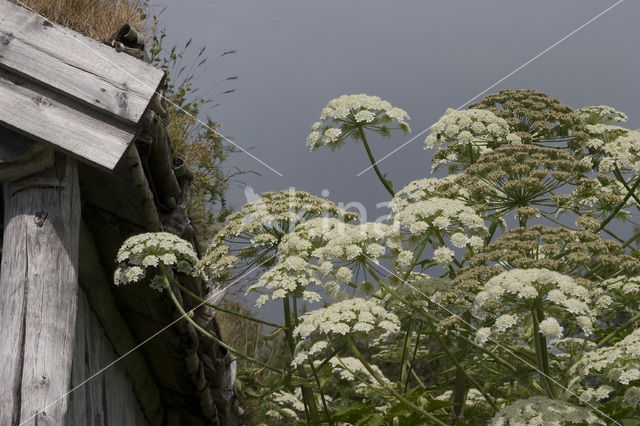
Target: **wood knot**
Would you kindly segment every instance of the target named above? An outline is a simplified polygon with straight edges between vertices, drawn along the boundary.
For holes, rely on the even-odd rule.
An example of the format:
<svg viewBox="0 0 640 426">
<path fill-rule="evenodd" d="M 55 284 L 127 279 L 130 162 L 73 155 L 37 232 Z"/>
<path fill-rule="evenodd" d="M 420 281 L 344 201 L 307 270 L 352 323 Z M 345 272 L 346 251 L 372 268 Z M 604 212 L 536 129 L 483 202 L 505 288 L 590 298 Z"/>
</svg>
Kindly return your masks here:
<svg viewBox="0 0 640 426">
<path fill-rule="evenodd" d="M 36 96 L 31 98 L 37 105 L 44 107 L 47 107 L 51 105 L 51 100 L 47 98 L 40 96 Z"/>
<path fill-rule="evenodd" d="M 43 26 L 44 27 L 52 27 L 53 25 L 52 23 L 46 20 L 45 21 L 44 20 L 42 24 Z"/>
<path fill-rule="evenodd" d="M 37 212 L 34 217 L 34 222 L 38 227 L 42 227 L 44 224 L 48 216 L 48 212 Z M 45 376 L 43 376 L 43 379 L 45 379 Z"/>
<path fill-rule="evenodd" d="M 0 45 L 1 45 L 5 46 L 9 44 L 14 37 L 13 33 L 11 32 L 4 32 L 0 31 Z"/>
</svg>

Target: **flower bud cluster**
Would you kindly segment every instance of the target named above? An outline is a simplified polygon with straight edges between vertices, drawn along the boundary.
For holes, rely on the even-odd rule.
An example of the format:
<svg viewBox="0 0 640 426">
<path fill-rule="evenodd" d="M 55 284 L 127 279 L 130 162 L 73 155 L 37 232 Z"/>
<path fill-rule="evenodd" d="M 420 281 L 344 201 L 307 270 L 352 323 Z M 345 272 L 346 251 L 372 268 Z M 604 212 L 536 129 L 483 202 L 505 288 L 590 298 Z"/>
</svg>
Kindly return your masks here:
<svg viewBox="0 0 640 426">
<path fill-rule="evenodd" d="M 195 276 L 199 275 L 196 268 L 197 256 L 191 244 L 175 235 L 165 232 L 139 234 L 129 238 L 122 245 L 117 254 L 118 265 L 114 274 L 114 281 L 116 285 L 136 282 L 145 278 L 147 269 L 156 269 L 160 264 L 184 274 Z M 163 284 L 155 280 L 150 283 L 152 287 L 162 291 Z"/>
<path fill-rule="evenodd" d="M 311 132 L 307 138 L 307 145 L 312 152 L 323 146 L 327 146 L 333 150 L 339 147 L 345 142 L 347 137 L 352 136 L 357 140 L 361 138 L 359 132 L 363 129 L 369 129 L 386 137 L 390 134 L 391 126 L 395 124 L 399 129 L 406 133 L 411 130 L 406 122 L 409 118 L 408 114 L 402 109 L 394 107 L 388 102 L 376 96 L 371 96 L 364 94 L 355 95 L 344 95 L 330 101 L 322 111 L 320 119 L 312 125 Z"/>
</svg>

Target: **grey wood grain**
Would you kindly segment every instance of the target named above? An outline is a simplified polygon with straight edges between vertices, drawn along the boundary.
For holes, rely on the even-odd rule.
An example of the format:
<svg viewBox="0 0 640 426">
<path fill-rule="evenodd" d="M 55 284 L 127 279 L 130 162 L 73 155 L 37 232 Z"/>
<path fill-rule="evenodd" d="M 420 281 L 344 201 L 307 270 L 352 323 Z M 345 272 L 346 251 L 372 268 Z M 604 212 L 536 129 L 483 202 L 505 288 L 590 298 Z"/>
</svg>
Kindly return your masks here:
<svg viewBox="0 0 640 426">
<path fill-rule="evenodd" d="M 76 161 L 62 157 L 56 166 L 40 174 L 40 178 L 48 178 L 51 186 L 23 187 L 18 191 L 13 190 L 14 184 L 5 185 L 5 222 L 2 264 L 0 275 L 1 298 L 0 305 L 0 343 L 0 360 L 0 424 L 9 425 L 24 422 L 29 425 L 38 424 L 66 424 L 67 400 L 58 398 L 66 393 L 70 387 L 72 354 L 74 342 L 78 284 L 77 271 L 80 210 L 80 199 Z"/>
<path fill-rule="evenodd" d="M 29 11 L 6 0 L 0 0 L 0 66 L 25 76 L 31 80 L 60 92 L 84 103 L 92 108 L 105 112 L 131 124 L 138 123 L 165 74 L 151 65 L 74 31 L 49 22 L 38 15 Z"/>
<path fill-rule="evenodd" d="M 19 76 L 0 69 L 0 125 L 37 141 L 46 142 L 53 145 L 55 149 L 75 156 L 86 162 L 112 170 L 118 162 L 135 136 L 136 128 L 118 121 L 69 99 L 57 93 L 42 87 Z"/>
<path fill-rule="evenodd" d="M 110 290 L 111 278 L 107 278 L 87 226 L 82 222 L 80 234 L 80 261 L 79 270 L 80 284 L 91 308 L 90 317 L 98 320 L 96 324 L 100 327 L 99 334 L 105 337 L 109 344 L 105 351 L 110 354 L 103 361 L 103 367 L 115 360 L 117 356 L 127 356 L 113 366 L 113 370 L 125 372 L 127 385 L 130 389 L 126 395 L 132 394 L 139 411 L 141 407 L 149 421 L 155 425 L 161 424 L 163 416 L 163 409 L 158 388 L 148 368 L 140 350 L 129 352 L 137 345 L 128 326 L 120 314 Z M 109 370 L 105 371 L 107 379 L 106 387 L 117 386 L 111 382 L 116 381 L 118 386 L 122 387 L 123 378 L 109 378 Z M 74 362 L 84 363 L 84 358 L 74 355 Z M 116 413 L 106 414 L 112 419 L 119 418 L 120 414 Z M 117 421 L 112 424 L 138 424 Z M 118 406 L 116 402 L 108 402 L 108 406 Z M 126 416 L 134 416 L 129 412 Z M 89 376 L 88 372 L 84 378 Z"/>
</svg>

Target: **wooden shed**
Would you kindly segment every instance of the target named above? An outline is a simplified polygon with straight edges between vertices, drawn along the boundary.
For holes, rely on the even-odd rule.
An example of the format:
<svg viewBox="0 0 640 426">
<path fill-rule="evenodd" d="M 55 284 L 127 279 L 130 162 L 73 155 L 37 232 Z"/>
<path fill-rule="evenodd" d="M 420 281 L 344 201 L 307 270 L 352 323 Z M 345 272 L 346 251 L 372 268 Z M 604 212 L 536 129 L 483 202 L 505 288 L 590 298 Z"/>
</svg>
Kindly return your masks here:
<svg viewBox="0 0 640 426">
<path fill-rule="evenodd" d="M 140 284 L 113 287 L 116 251 L 127 237 L 144 232 L 168 231 L 196 244 L 194 230 L 187 213 L 191 173 L 180 159 L 174 157 L 162 116 L 164 73 L 142 60 L 143 50 L 133 29 L 125 25 L 112 39 L 101 42 L 85 37 L 5 0 L 0 0 L 0 180 L 3 184 L 0 211 L 2 237 L 0 293 L 0 425 L 201 425 L 234 424 L 233 386 L 235 379 L 235 359 L 223 348 L 199 337 L 194 328 L 182 319 L 167 295 Z M 195 321 L 221 338 L 213 311 L 203 306 L 194 310 Z M 206 297 L 204 282 L 183 279 L 183 285 L 198 294 Z M 196 307 L 197 302 L 175 290 L 186 311 Z"/>
</svg>

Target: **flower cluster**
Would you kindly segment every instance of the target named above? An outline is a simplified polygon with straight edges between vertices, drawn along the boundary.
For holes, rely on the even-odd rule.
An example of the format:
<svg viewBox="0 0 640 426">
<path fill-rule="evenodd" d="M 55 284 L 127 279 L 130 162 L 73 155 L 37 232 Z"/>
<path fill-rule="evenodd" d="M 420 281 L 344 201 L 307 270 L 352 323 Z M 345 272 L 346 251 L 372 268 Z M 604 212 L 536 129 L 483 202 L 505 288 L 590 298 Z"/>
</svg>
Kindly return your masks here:
<svg viewBox="0 0 640 426">
<path fill-rule="evenodd" d="M 510 130 L 522 139 L 523 144 L 538 141 L 561 138 L 569 135 L 572 130 L 581 123 L 580 116 L 574 112 L 572 108 L 542 92 L 528 89 L 521 89 L 515 90 L 507 89 L 495 94 L 490 94 L 478 103 L 469 106 L 470 109 L 482 109 L 490 111 L 507 122 Z"/>
<path fill-rule="evenodd" d="M 462 269 L 456 278 L 455 285 L 473 289 L 477 288 L 484 282 L 473 277 L 484 277 L 488 279 L 500 270 L 491 265 L 497 262 L 505 267 L 525 269 L 543 268 L 577 277 L 588 275 L 588 271 L 597 266 L 600 277 L 609 278 L 620 271 L 626 274 L 638 274 L 640 270 L 640 261 L 626 254 L 620 244 L 614 241 L 601 239 L 598 235 L 587 231 L 574 231 L 563 228 L 535 225 L 528 228 L 514 228 L 490 244 L 480 253 L 475 254 L 469 261 L 469 265 Z"/>
<path fill-rule="evenodd" d="M 596 298 L 596 305 L 600 315 L 615 316 L 623 312 L 634 314 L 640 310 L 640 276 L 617 276 L 598 283 L 594 291 L 594 298 Z"/>
<path fill-rule="evenodd" d="M 538 396 L 526 399 L 517 401 L 501 409 L 491 421 L 490 426 L 518 426 L 522 425 L 537 426 L 555 426 L 595 424 L 602 425 L 606 424 L 590 411 L 582 407 L 577 406 L 570 403 Z"/>
<path fill-rule="evenodd" d="M 610 346 L 597 348 L 586 352 L 580 361 L 571 368 L 570 373 L 575 376 L 574 383 L 582 380 L 587 376 L 594 376 L 613 384 L 623 385 L 626 386 L 632 383 L 640 384 L 640 329 L 637 329 L 620 341 Z"/>
<path fill-rule="evenodd" d="M 301 341 L 296 350 L 296 354 L 292 364 L 298 365 L 304 362 L 308 356 L 315 355 L 328 347 L 327 339 L 348 335 L 352 337 L 362 335 L 371 337 L 377 333 L 387 333 L 399 331 L 400 323 L 398 317 L 373 300 L 367 300 L 360 298 L 354 298 L 337 302 L 323 308 L 307 313 L 300 318 L 300 323 L 293 332 L 294 336 Z"/>
<path fill-rule="evenodd" d="M 587 123 L 580 125 L 574 133 L 573 138 L 569 143 L 568 147 L 573 150 L 577 157 L 581 157 L 583 161 L 589 162 L 597 167 L 603 154 L 603 147 L 607 144 L 612 142 L 620 136 L 628 134 L 629 130 L 618 125 L 605 122 Z"/>
<path fill-rule="evenodd" d="M 465 175 L 478 180 L 491 183 L 484 196 L 487 212 L 500 217 L 513 210 L 521 221 L 525 220 L 530 216 L 535 216 L 541 213 L 540 209 L 551 204 L 556 190 L 562 186 L 576 181 L 582 174 L 591 168 L 575 159 L 568 151 L 533 145 L 509 145 L 500 147 L 481 156 L 476 163 L 470 166 L 464 171 Z M 482 190 L 482 186 L 477 189 Z"/>
<path fill-rule="evenodd" d="M 395 122 L 398 128 L 406 133 L 410 130 L 406 121 L 409 117 L 406 111 L 392 106 L 389 102 L 377 97 L 364 94 L 344 95 L 330 101 L 322 111 L 320 119 L 311 126 L 312 130 L 307 139 L 307 144 L 312 152 L 323 146 L 327 146 L 333 150 L 341 146 L 349 136 L 357 140 L 362 138 L 360 133 L 365 129 L 369 129 L 386 137 L 390 135 L 391 126 Z"/>
<path fill-rule="evenodd" d="M 625 196 L 627 192 L 622 183 L 604 174 L 599 174 L 594 178 L 582 177 L 576 182 L 575 187 L 571 194 L 556 194 L 552 196 L 552 200 L 557 204 L 559 214 L 571 211 L 580 214 L 587 214 L 591 216 L 603 219 L 608 216 L 614 211 L 617 218 L 622 219 L 628 218 L 630 214 L 627 210 L 617 208 L 624 202 L 626 207 L 632 204 L 631 200 L 625 201 Z"/>
<path fill-rule="evenodd" d="M 447 236 L 452 246 L 460 248 L 468 245 L 475 250 L 479 250 L 485 245 L 482 237 L 487 231 L 484 221 L 473 209 L 460 200 L 433 197 L 426 200 L 404 205 L 403 209 L 391 212 L 390 219 L 394 225 L 402 229 L 406 229 L 411 235 L 411 239 L 422 240 L 430 236 L 442 237 Z M 448 246 L 443 245 L 436 248 L 434 254 L 434 259 L 438 265 L 448 265 L 451 261 L 454 253 Z M 404 256 L 400 253 L 398 265 L 403 267 L 407 266 L 411 256 Z"/>
<path fill-rule="evenodd" d="M 269 417 L 279 420 L 286 418 L 294 421 L 299 419 L 300 417 L 304 417 L 305 409 L 304 403 L 300 400 L 298 396 L 292 393 L 281 390 L 270 395 L 269 404 L 272 408 L 264 413 Z"/>
<path fill-rule="evenodd" d="M 464 200 L 469 195 L 467 190 L 456 182 L 457 176 L 453 174 L 443 178 L 426 178 L 413 181 L 397 192 L 393 198 L 389 203 L 389 207 L 393 211 L 400 211 L 407 207 L 414 202 L 425 201 L 435 197 Z"/>
<path fill-rule="evenodd" d="M 376 392 L 372 391 L 371 388 L 378 389 L 382 386 L 370 372 L 366 369 L 364 365 L 359 359 L 352 357 L 342 357 L 334 356 L 329 361 L 333 374 L 341 380 L 349 382 L 356 394 L 366 396 L 375 396 Z M 388 387 L 392 387 L 393 383 L 386 377 L 377 365 L 373 364 L 369 364 L 369 366 L 380 380 Z"/>
<path fill-rule="evenodd" d="M 460 111 L 449 108 L 441 118 L 430 128 L 430 132 L 425 141 L 425 149 L 440 148 L 444 143 L 448 145 L 435 153 L 432 158 L 434 169 L 446 163 L 472 164 L 479 155 L 494 148 L 500 144 L 511 143 L 520 143 L 520 137 L 514 134 L 510 134 L 507 122 L 489 111 L 481 110 L 464 110 Z"/>
<path fill-rule="evenodd" d="M 366 223 L 358 225 L 347 224 L 336 218 L 323 217 L 311 219 L 298 225 L 295 232 L 283 236 L 279 246 L 280 254 L 277 264 L 264 273 L 256 284 L 250 287 L 248 291 L 265 290 L 269 292 L 259 297 L 256 303 L 260 306 L 267 301 L 279 299 L 291 294 L 302 297 L 308 301 L 320 301 L 320 295 L 309 286 L 322 284 L 327 294 L 338 299 L 344 296 L 340 290 L 340 285 L 351 282 L 352 278 L 351 269 L 346 266 L 356 261 L 365 262 L 376 262 L 385 253 L 384 238 L 393 231 L 389 225 L 378 223 Z"/>
<path fill-rule="evenodd" d="M 570 277 L 544 269 L 514 269 L 502 273 L 490 279 L 476 296 L 476 316 L 485 320 L 494 319 L 494 325 L 480 329 L 476 337 L 480 343 L 484 343 L 492 332 L 502 333 L 513 327 L 522 325 L 524 319 L 537 310 L 547 318 L 538 318 L 541 333 L 552 340 L 562 338 L 563 329 L 558 319 L 578 325 L 586 335 L 592 334 L 594 315 L 590 307 L 591 301 L 590 291 L 577 283 Z M 510 313 L 500 314 L 505 311 Z"/>
<path fill-rule="evenodd" d="M 593 125 L 598 123 L 607 124 L 611 124 L 623 122 L 626 122 L 628 118 L 626 114 L 611 107 L 606 105 L 600 105 L 598 106 L 590 106 L 577 109 L 576 112 L 581 119 L 583 121 L 587 124 Z"/>
<path fill-rule="evenodd" d="M 114 274 L 114 281 L 116 285 L 141 281 L 145 277 L 147 268 L 157 268 L 160 264 L 174 269 L 181 273 L 198 277 L 196 270 L 197 256 L 191 244 L 173 234 L 164 232 L 140 234 L 129 238 L 122 245 L 117 254 L 118 265 Z M 159 281 L 153 280 L 150 285 L 155 288 L 162 291 L 164 287 Z"/>
<path fill-rule="evenodd" d="M 210 279 L 220 281 L 228 278 L 230 268 L 238 264 L 241 259 L 256 260 L 259 266 L 268 267 L 275 263 L 278 247 L 284 235 L 293 232 L 299 224 L 315 217 L 338 217 L 346 223 L 357 219 L 356 214 L 339 208 L 331 201 L 300 191 L 290 189 L 279 192 L 265 192 L 255 201 L 246 205 L 239 211 L 228 216 L 226 225 L 215 235 L 200 264 L 202 270 Z"/>
<path fill-rule="evenodd" d="M 604 155 L 600 162 L 599 170 L 604 173 L 608 173 L 614 170 L 616 165 L 622 170 L 629 171 L 636 175 L 640 174 L 640 130 L 632 130 L 603 145 L 602 148 Z"/>
</svg>

